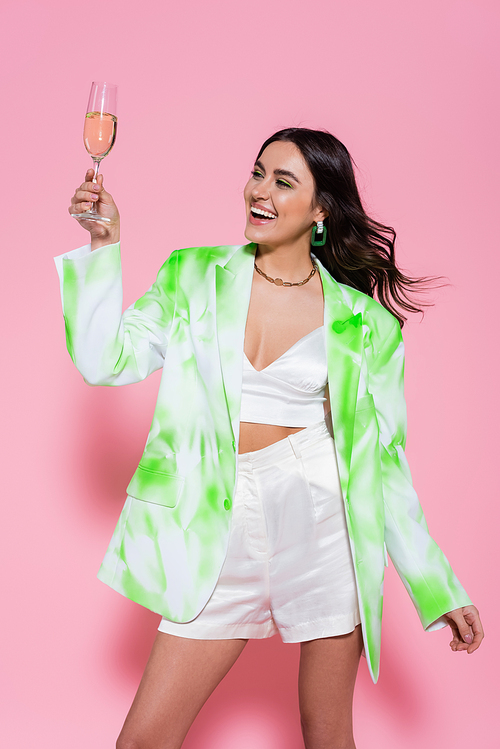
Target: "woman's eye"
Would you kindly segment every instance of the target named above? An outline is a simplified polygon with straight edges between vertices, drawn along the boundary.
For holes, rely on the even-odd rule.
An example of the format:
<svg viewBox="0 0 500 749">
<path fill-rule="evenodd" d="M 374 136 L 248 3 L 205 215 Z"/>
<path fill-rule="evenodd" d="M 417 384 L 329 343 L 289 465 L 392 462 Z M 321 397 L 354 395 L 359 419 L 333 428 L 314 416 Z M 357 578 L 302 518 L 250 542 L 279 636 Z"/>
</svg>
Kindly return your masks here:
<svg viewBox="0 0 500 749">
<path fill-rule="evenodd" d="M 253 170 L 251 173 L 252 176 L 255 177 L 262 176 L 262 174 L 261 172 L 257 170 Z"/>
<path fill-rule="evenodd" d="M 292 187 L 292 185 L 286 181 L 282 179 L 278 179 L 280 180 L 277 180 L 277 184 L 282 185 L 286 187 Z"/>
</svg>

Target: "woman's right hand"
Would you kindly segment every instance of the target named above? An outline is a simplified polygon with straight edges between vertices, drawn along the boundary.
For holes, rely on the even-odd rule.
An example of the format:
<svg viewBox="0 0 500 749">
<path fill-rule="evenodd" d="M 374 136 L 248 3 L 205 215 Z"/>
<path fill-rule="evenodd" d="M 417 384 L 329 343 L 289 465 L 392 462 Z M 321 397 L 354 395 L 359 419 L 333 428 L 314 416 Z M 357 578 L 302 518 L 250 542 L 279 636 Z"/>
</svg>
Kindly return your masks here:
<svg viewBox="0 0 500 749">
<path fill-rule="evenodd" d="M 81 226 L 89 231 L 91 239 L 91 249 L 94 250 L 107 244 L 118 242 L 120 238 L 120 219 L 118 209 L 111 195 L 103 188 L 103 175 L 99 173 L 96 183 L 92 182 L 94 175 L 94 169 L 88 169 L 84 181 L 76 190 L 71 200 L 71 204 L 68 210 L 70 214 L 74 214 L 86 212 L 91 207 L 92 203 L 95 204 L 97 212 L 101 215 L 110 219 L 110 222 L 101 222 L 93 220 L 77 219 Z"/>
</svg>

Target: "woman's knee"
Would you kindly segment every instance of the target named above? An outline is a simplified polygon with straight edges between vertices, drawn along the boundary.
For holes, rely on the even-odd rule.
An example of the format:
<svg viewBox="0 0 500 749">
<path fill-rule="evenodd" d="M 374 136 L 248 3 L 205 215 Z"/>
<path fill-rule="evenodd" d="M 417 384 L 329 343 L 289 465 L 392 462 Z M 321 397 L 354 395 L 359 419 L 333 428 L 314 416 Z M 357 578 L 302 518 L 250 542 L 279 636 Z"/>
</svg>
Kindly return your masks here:
<svg viewBox="0 0 500 749">
<path fill-rule="evenodd" d="M 309 720 L 301 716 L 301 726 L 305 749 L 356 749 L 351 726 L 339 725 L 334 725 L 329 721 L 325 722 L 320 720 Z"/>
<path fill-rule="evenodd" d="M 116 749 L 143 749 L 141 743 L 136 740 L 132 738 L 127 737 L 120 734 L 116 742 Z"/>
<path fill-rule="evenodd" d="M 122 731 L 116 742 L 116 749 L 180 749 L 181 745 L 175 742 L 169 742 L 168 739 L 164 742 L 159 743 L 157 739 L 150 739 L 133 736 Z"/>
</svg>

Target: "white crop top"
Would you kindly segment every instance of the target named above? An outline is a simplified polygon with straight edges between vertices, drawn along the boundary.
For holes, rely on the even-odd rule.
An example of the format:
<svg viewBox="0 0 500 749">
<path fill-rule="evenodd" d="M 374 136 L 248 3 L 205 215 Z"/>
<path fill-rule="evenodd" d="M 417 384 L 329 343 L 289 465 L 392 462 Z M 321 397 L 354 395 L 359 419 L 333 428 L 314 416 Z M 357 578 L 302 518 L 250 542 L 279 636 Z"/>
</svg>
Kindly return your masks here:
<svg viewBox="0 0 500 749">
<path fill-rule="evenodd" d="M 256 371 L 244 353 L 243 370 L 243 382 L 240 420 L 246 422 L 269 424 L 293 427 L 305 427 L 323 420 L 324 414 L 325 390 L 328 378 L 324 326 L 320 326 L 300 339 L 280 357 L 261 371 Z"/>
</svg>

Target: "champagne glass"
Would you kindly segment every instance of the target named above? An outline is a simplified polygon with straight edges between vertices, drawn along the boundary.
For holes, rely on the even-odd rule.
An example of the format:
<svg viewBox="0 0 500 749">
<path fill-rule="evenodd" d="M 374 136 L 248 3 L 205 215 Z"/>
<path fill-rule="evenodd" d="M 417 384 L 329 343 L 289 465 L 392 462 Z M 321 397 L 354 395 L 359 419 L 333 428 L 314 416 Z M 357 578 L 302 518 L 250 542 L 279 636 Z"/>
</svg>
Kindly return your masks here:
<svg viewBox="0 0 500 749">
<path fill-rule="evenodd" d="M 83 137 L 85 148 L 92 158 L 94 169 L 93 183 L 97 182 L 97 177 L 101 160 L 109 153 L 116 139 L 117 119 L 117 86 L 109 82 L 92 82 L 85 120 Z M 94 203 L 89 210 L 83 213 L 71 214 L 74 218 L 79 219 L 91 220 L 108 223 L 110 219 L 99 214 Z"/>
</svg>

